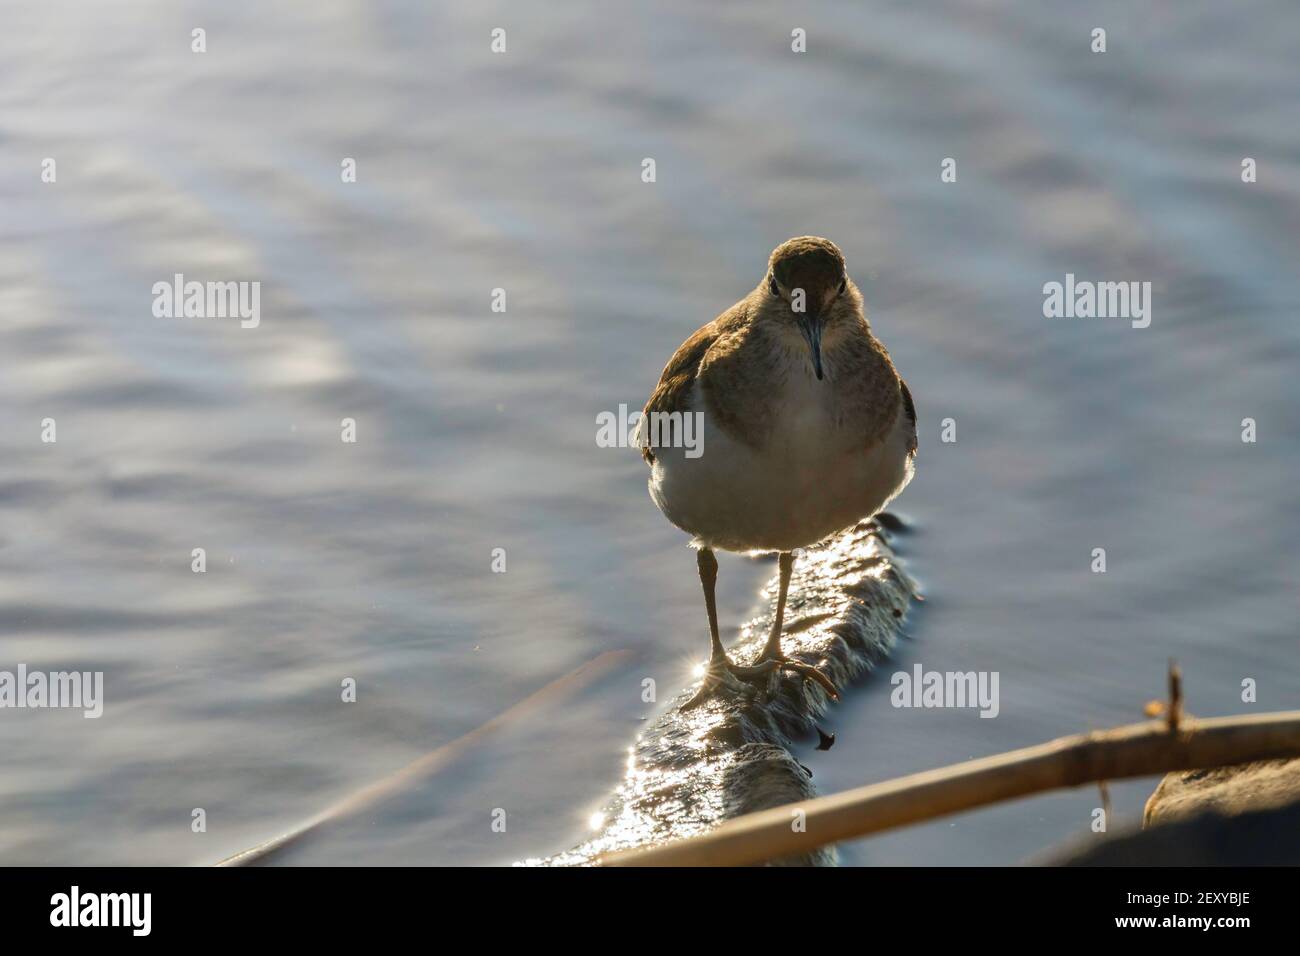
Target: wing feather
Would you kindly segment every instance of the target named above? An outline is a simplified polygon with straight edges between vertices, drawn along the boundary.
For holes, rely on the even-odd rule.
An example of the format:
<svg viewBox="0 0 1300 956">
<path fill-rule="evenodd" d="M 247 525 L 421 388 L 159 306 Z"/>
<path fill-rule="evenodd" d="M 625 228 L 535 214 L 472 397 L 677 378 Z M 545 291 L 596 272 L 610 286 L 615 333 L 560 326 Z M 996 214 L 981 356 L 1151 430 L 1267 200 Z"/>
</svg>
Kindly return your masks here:
<svg viewBox="0 0 1300 956">
<path fill-rule="evenodd" d="M 911 425 L 911 433 L 908 452 L 914 454 L 917 449 L 917 414 L 912 396 L 908 387 L 903 379 L 899 376 L 899 382 L 903 409 Z"/>
<path fill-rule="evenodd" d="M 710 349 L 724 336 L 745 321 L 745 300 L 742 300 L 714 320 L 696 331 L 679 347 L 667 364 L 656 387 L 650 396 L 643 410 L 643 415 L 690 411 L 690 399 L 702 364 Z M 653 437 L 653 430 L 641 443 L 642 456 L 648 464 L 655 461 L 650 441 Z"/>
</svg>

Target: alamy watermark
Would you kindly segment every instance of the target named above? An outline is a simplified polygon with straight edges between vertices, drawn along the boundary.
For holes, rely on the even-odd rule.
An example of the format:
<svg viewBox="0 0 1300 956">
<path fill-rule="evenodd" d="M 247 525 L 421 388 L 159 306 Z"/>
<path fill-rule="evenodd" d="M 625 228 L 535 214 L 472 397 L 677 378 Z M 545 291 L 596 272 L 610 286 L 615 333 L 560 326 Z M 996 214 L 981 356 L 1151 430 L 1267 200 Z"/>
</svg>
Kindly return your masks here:
<svg viewBox="0 0 1300 956">
<path fill-rule="evenodd" d="M 619 404 L 617 412 L 603 411 L 596 415 L 597 432 L 596 443 L 598 447 L 684 448 L 686 458 L 700 458 L 704 449 L 704 412 L 629 412 L 628 404 Z"/>
<path fill-rule="evenodd" d="M 980 718 L 995 718 L 1000 713 L 999 685 L 1001 672 L 956 672 L 926 671 L 918 662 L 911 673 L 901 670 L 892 675 L 891 683 L 894 687 L 890 697 L 891 704 L 896 708 L 980 708 Z"/>
<path fill-rule="evenodd" d="M 1074 273 L 1066 273 L 1065 283 L 1053 281 L 1045 283 L 1042 290 L 1044 295 L 1043 316 L 1050 318 L 1130 318 L 1132 328 L 1144 329 L 1150 326 L 1152 319 L 1151 281 L 1095 282 L 1075 279 Z"/>
<path fill-rule="evenodd" d="M 72 885 L 68 893 L 57 893 L 50 897 L 51 910 L 49 921 L 52 927 L 116 927 L 129 928 L 135 937 L 148 936 L 151 931 L 151 908 L 152 896 L 150 892 L 112 893 L 81 892 L 79 885 Z"/>
<path fill-rule="evenodd" d="M 103 712 L 103 672 L 57 671 L 28 671 L 26 664 L 18 664 L 16 671 L 0 670 L 0 708 L 33 709 L 55 708 L 82 709 L 85 719 L 99 718 Z"/>
<path fill-rule="evenodd" d="M 177 272 L 171 282 L 161 281 L 154 283 L 151 290 L 154 296 L 152 311 L 154 316 L 160 318 L 239 318 L 242 329 L 257 328 L 260 323 L 260 281 L 186 281 L 183 274 Z"/>
</svg>

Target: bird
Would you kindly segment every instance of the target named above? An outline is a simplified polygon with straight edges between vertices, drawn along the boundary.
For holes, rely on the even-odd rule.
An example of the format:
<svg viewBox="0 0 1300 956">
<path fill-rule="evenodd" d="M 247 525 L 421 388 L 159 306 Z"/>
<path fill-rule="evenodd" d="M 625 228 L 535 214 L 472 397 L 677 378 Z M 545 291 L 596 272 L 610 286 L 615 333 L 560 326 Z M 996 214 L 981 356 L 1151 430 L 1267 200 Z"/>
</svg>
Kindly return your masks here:
<svg viewBox="0 0 1300 956">
<path fill-rule="evenodd" d="M 650 470 L 648 485 L 653 502 L 671 523 L 692 536 L 709 627 L 710 657 L 700 689 L 685 706 L 696 707 L 738 681 L 752 683 L 790 671 L 815 682 L 837 699 L 835 684 L 812 665 L 786 657 L 780 640 L 795 554 L 880 511 L 912 480 L 917 446 L 916 409 L 910 392 L 867 320 L 862 293 L 850 277 L 840 248 L 828 239 L 804 235 L 781 243 L 771 252 L 766 273 L 752 291 L 684 341 L 666 365 L 641 414 L 635 439 Z M 779 586 L 775 619 L 757 662 L 743 666 L 730 660 L 720 641 L 715 594 L 718 566 L 715 551 L 778 554 Z M 691 448 L 681 440 L 696 425 Z"/>
</svg>

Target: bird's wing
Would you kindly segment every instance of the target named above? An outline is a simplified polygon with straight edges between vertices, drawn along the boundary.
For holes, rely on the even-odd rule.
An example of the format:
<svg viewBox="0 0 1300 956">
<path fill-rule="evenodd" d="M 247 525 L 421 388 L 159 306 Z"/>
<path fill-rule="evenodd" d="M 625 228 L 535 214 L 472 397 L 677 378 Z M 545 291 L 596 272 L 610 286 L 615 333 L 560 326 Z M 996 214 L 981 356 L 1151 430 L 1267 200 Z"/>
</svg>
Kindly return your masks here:
<svg viewBox="0 0 1300 956">
<path fill-rule="evenodd" d="M 908 448 L 909 454 L 914 454 L 917 449 L 917 415 L 912 396 L 905 382 L 900 376 L 898 380 L 902 399 L 902 409 L 910 423 L 910 438 Z"/>
<path fill-rule="evenodd" d="M 641 442 L 642 456 L 648 464 L 655 461 L 650 441 L 656 431 L 645 427 L 646 417 L 654 413 L 689 412 L 690 397 L 702 363 L 709 350 L 725 335 L 743 322 L 743 301 L 699 329 L 682 344 L 668 362 L 657 385 L 644 407 L 641 427 L 645 440 Z"/>
</svg>

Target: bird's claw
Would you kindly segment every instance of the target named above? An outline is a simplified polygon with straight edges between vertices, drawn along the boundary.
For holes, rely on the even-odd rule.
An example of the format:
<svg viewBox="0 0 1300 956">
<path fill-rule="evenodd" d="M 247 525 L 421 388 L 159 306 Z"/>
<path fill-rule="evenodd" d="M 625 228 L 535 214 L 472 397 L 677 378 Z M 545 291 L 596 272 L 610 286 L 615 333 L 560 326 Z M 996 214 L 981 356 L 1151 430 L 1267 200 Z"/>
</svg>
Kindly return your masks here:
<svg viewBox="0 0 1300 956">
<path fill-rule="evenodd" d="M 700 688 L 681 709 L 689 710 L 699 706 L 724 691 L 736 695 L 753 696 L 754 691 L 737 672 L 746 670 L 735 665 L 727 657 L 711 660 Z"/>
<path fill-rule="evenodd" d="M 753 665 L 737 665 L 724 655 L 711 661 L 700 689 L 682 708 L 691 709 L 700 705 L 723 689 L 753 693 L 746 685 L 767 677 L 769 696 L 775 689 L 774 685 L 780 670 L 790 670 L 820 685 L 833 700 L 839 700 L 839 695 L 833 683 L 818 668 L 784 657 L 765 657 Z"/>
<path fill-rule="evenodd" d="M 816 683 L 824 689 L 831 699 L 836 701 L 840 699 L 837 689 L 831 680 L 817 668 L 783 656 L 766 658 L 762 663 L 774 664 L 778 670 L 791 670 Z"/>
</svg>

